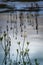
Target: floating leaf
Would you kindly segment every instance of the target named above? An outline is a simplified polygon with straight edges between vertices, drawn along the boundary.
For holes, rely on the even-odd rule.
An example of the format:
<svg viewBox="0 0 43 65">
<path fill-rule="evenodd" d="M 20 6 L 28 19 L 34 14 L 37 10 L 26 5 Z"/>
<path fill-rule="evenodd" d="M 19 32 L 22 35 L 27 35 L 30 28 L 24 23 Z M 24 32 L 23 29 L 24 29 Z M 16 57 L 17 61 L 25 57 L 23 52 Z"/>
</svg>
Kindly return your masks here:
<svg viewBox="0 0 43 65">
<path fill-rule="evenodd" d="M 14 28 L 10 27 L 10 31 L 11 30 Z"/>
<path fill-rule="evenodd" d="M 9 46 L 11 46 L 11 41 L 9 41 Z"/>
<path fill-rule="evenodd" d="M 4 37 L 6 37 L 6 35 L 7 35 L 5 31 L 4 32 Z"/>
<path fill-rule="evenodd" d="M 25 49 L 25 53 L 28 53 L 29 51 L 29 49 Z"/>
<path fill-rule="evenodd" d="M 0 41 L 2 41 L 3 37 L 0 37 Z"/>
<path fill-rule="evenodd" d="M 24 55 L 25 57 L 27 53 L 25 51 Z"/>
<path fill-rule="evenodd" d="M 28 60 L 27 64 L 31 63 L 29 62 Z"/>
<path fill-rule="evenodd" d="M 18 49 L 15 50 L 18 52 Z"/>
<path fill-rule="evenodd" d="M 29 45 L 29 42 L 27 42 L 27 45 Z"/>
<path fill-rule="evenodd" d="M 21 51 L 20 54 L 23 55 L 24 51 Z"/>
<path fill-rule="evenodd" d="M 8 32 L 8 25 L 6 27 Z"/>
<path fill-rule="evenodd" d="M 19 64 L 21 63 L 19 62 L 18 62 Z"/>
<path fill-rule="evenodd" d="M 23 65 L 26 65 L 26 62 L 24 60 Z"/>
<path fill-rule="evenodd" d="M 18 45 L 20 45 L 20 42 L 18 42 Z"/>
</svg>

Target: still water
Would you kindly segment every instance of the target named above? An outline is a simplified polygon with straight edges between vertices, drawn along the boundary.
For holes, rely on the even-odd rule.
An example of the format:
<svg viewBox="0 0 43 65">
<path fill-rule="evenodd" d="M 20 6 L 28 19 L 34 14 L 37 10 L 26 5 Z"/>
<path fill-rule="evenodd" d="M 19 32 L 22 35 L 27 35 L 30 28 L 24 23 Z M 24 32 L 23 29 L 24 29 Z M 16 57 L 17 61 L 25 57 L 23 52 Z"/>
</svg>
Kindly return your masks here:
<svg viewBox="0 0 43 65">
<path fill-rule="evenodd" d="M 4 58 L 4 54 L 0 53 L 0 65 L 2 65 L 3 60 Z M 38 59 L 40 58 L 36 59 L 38 60 L 39 65 L 43 65 L 43 59 L 42 58 Z M 32 65 L 35 65 L 34 59 L 31 59 Z M 17 65 L 15 64 L 11 63 L 13 64 L 11 65 Z"/>
</svg>

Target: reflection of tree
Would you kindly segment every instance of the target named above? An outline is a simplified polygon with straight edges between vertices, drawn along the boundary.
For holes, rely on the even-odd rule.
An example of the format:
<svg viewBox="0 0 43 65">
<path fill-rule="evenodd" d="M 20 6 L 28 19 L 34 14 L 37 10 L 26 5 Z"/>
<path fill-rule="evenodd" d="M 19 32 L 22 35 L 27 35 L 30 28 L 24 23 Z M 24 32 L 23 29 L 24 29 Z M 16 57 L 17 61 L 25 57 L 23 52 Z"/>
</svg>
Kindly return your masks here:
<svg viewBox="0 0 43 65">
<path fill-rule="evenodd" d="M 27 31 L 24 30 L 26 29 L 26 25 L 24 24 L 25 21 L 24 21 L 25 16 L 24 15 L 23 13 L 21 13 L 19 18 L 20 18 L 20 27 L 21 27 L 21 31 L 20 32 L 21 32 L 21 37 L 25 38 L 23 39 L 23 46 L 22 46 L 22 50 L 20 44 L 22 43 L 18 42 L 19 49 L 16 50 L 17 51 L 17 56 L 16 56 L 16 65 L 17 65 L 17 62 L 19 64 L 27 65 L 27 64 L 32 65 L 30 58 L 29 58 L 29 49 L 28 50 L 29 42 L 26 43 L 27 44 L 26 48 L 24 49 L 24 46 L 25 46 L 25 39 L 27 35 L 26 35 Z M 7 35 L 5 31 L 4 34 L 2 37 L 0 37 L 0 42 L 1 42 L 1 45 L 5 53 L 5 56 L 3 62 L 2 62 L 2 65 L 3 63 L 6 65 L 7 65 L 7 61 L 9 62 L 9 60 L 10 60 L 10 64 L 9 65 L 11 65 L 12 64 L 12 60 L 10 60 L 10 46 L 11 46 L 11 40 L 10 37 L 8 36 L 8 31 L 10 31 L 8 30 L 8 25 L 6 27 L 7 28 Z M 11 18 L 10 19 L 11 19 L 11 22 L 10 23 L 11 23 L 11 28 L 10 28 L 11 31 L 13 29 L 13 37 L 14 37 L 14 33 L 16 34 L 16 39 L 17 39 L 17 33 L 18 33 L 18 30 L 17 30 L 18 28 L 17 28 L 17 13 L 16 13 L 16 17 L 15 18 L 16 18 L 16 21 L 15 20 L 14 21 L 12 20 L 12 15 L 10 15 Z M 28 20 L 27 20 L 29 24 L 29 25 L 32 25 L 33 26 L 33 24 L 32 21 L 29 21 L 29 14 L 27 15 L 27 18 Z M 38 33 L 38 22 L 37 22 L 37 16 L 36 16 L 36 29 Z M 37 60 L 35 60 L 35 63 L 36 65 L 40 65 L 37 63 Z M 33 17 L 33 15 L 30 15 L 30 18 Z M 14 24 L 14 27 L 12 26 L 12 24 Z M 14 32 L 14 29 L 16 29 L 16 31 Z M 18 62 L 18 57 L 19 57 L 19 62 Z M 9 22 L 7 21 L 7 25 Z M 24 37 L 22 33 L 24 33 Z M 3 43 L 4 43 L 4 46 L 3 46 Z M 2 43 L 2 41 L 4 42 Z M 25 60 L 25 58 L 27 59 Z M 23 29 L 23 28 L 25 28 Z M 4 41 L 3 40 L 4 40 Z"/>
<path fill-rule="evenodd" d="M 23 64 L 24 65 L 28 65 L 26 64 L 32 65 L 31 61 L 29 57 L 29 52 L 28 45 L 29 47 L 29 42 L 26 43 L 26 45 L 27 45 L 25 49 L 24 50 L 25 43 L 26 33 L 24 31 L 24 37 L 22 49 L 21 48 L 20 44 L 22 43 L 18 42 L 19 50 L 18 48 L 19 54 L 18 52 L 19 58 L 19 62 L 17 62 L 21 65 Z M 26 60 L 25 61 L 25 59 L 26 59 Z"/>
<path fill-rule="evenodd" d="M 29 56 L 29 49 L 28 48 L 30 43 L 28 41 L 26 44 L 26 48 L 24 48 L 25 44 L 26 33 L 24 31 L 24 37 L 22 49 L 21 48 L 21 42 L 18 42 L 19 49 L 17 49 L 17 56 L 16 60 L 17 59 L 19 55 L 19 61 L 18 62 L 16 61 L 18 65 L 20 64 L 21 65 L 32 65 L 31 60 Z M 38 65 L 39 65 L 36 59 L 35 60 L 35 64 Z"/>
<path fill-rule="evenodd" d="M 2 65 L 4 64 L 7 65 L 10 60 L 10 52 L 11 40 L 9 36 L 8 37 L 5 31 L 4 34 L 1 38 L 0 36 L 0 39 L 1 45 L 4 51 L 5 55 L 4 59 L 3 60 Z M 2 42 L 3 40 L 4 44 Z M 7 61 L 8 61 L 8 62 L 7 63 Z"/>
<path fill-rule="evenodd" d="M 32 65 L 30 58 L 29 58 L 29 53 L 28 52 L 29 52 L 28 46 L 29 46 L 29 42 L 27 42 L 27 46 L 24 51 L 24 45 L 22 50 L 20 50 L 20 53 L 17 54 L 19 55 L 19 62 L 18 62 L 19 64 L 23 64 L 23 65 L 29 64 L 29 65 Z M 19 48 L 18 50 L 19 51 L 20 48 L 20 42 L 18 42 Z M 25 45 L 25 44 L 24 44 Z M 26 59 L 26 60 L 25 60 Z"/>
</svg>

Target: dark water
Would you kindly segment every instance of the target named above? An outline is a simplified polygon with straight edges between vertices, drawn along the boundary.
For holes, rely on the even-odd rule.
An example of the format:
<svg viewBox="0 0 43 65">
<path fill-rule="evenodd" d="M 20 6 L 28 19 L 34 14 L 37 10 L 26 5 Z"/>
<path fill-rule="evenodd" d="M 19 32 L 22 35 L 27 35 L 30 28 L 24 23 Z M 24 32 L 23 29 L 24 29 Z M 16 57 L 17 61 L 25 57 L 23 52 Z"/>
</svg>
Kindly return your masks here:
<svg viewBox="0 0 43 65">
<path fill-rule="evenodd" d="M 0 65 L 2 65 L 2 63 L 4 59 L 4 54 L 0 53 Z M 43 65 L 43 58 L 39 58 L 37 59 L 39 64 L 39 65 Z M 32 65 L 35 65 L 34 59 L 31 59 Z"/>
<path fill-rule="evenodd" d="M 43 59 L 38 59 L 38 61 L 39 65 L 43 65 Z M 32 65 L 35 65 L 35 63 L 33 59 L 32 61 Z"/>
</svg>

